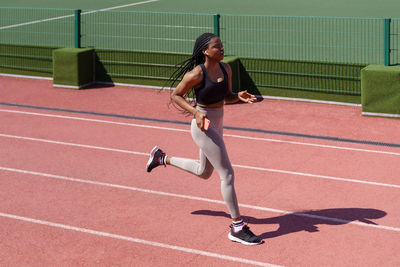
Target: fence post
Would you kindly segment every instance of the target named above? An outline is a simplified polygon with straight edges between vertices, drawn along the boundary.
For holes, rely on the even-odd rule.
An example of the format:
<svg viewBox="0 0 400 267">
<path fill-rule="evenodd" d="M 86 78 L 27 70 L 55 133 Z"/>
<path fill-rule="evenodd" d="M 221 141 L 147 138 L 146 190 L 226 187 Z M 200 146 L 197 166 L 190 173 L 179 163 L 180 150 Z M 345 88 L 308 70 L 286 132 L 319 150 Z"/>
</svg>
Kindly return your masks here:
<svg viewBox="0 0 400 267">
<path fill-rule="evenodd" d="M 385 18 L 384 21 L 384 65 L 386 66 L 390 66 L 390 27 L 391 19 L 389 18 Z"/>
<path fill-rule="evenodd" d="M 214 34 L 218 36 L 220 36 L 220 14 L 215 14 L 214 17 Z"/>
<path fill-rule="evenodd" d="M 74 19 L 75 29 L 74 33 L 75 39 L 75 48 L 81 48 L 81 10 L 77 9 L 79 10 L 75 10 L 74 14 L 75 20 Z"/>
</svg>

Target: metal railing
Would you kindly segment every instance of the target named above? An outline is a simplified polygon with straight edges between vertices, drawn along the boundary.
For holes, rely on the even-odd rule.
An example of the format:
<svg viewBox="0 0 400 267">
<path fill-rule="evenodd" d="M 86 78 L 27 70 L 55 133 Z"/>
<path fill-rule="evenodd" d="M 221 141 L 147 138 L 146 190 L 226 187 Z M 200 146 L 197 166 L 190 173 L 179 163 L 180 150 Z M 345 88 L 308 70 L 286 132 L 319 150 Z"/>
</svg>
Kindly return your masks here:
<svg viewBox="0 0 400 267">
<path fill-rule="evenodd" d="M 46 47 L 53 49 L 60 47 L 91 47 L 99 50 L 126 51 L 140 51 L 158 53 L 156 58 L 160 58 L 160 53 L 191 54 L 196 37 L 205 32 L 213 32 L 221 37 L 227 55 L 243 58 L 248 71 L 261 86 L 310 90 L 317 90 L 357 94 L 360 88 L 352 89 L 346 87 L 359 87 L 359 68 L 368 64 L 395 65 L 400 64 L 399 46 L 400 19 L 364 18 L 306 17 L 265 16 L 150 12 L 56 9 L 0 8 L 0 68 L 36 69 L 51 72 L 51 54 L 34 47 Z M 118 59 L 106 59 L 114 63 L 141 66 L 148 64 L 152 66 L 159 65 L 158 59 L 153 60 L 151 56 L 142 62 L 133 62 L 120 56 Z M 343 72 L 346 68 L 343 64 L 355 66 L 349 75 Z M 330 85 L 334 83 L 339 84 L 334 88 L 323 89 L 318 83 Z M 300 77 L 310 80 L 309 85 L 304 85 L 299 81 Z M 323 69 L 330 65 L 334 65 L 335 70 L 330 72 Z M 294 79 L 293 84 L 289 85 L 282 84 L 284 80 Z M 313 67 L 309 63 L 304 71 L 304 63 L 316 62 Z M 278 61 L 292 62 L 290 64 L 275 64 Z M 272 61 L 278 69 L 270 68 Z M 343 86 L 343 79 L 349 81 Z"/>
<path fill-rule="evenodd" d="M 91 47 L 104 49 L 191 53 L 195 38 L 203 32 L 213 32 L 220 36 L 225 46 L 227 54 L 239 57 L 343 63 L 377 64 L 394 65 L 400 63 L 398 52 L 398 38 L 400 32 L 398 19 L 314 17 L 297 17 L 241 15 L 222 15 L 152 12 L 52 9 L 0 8 L 0 43 L 26 45 Z"/>
</svg>

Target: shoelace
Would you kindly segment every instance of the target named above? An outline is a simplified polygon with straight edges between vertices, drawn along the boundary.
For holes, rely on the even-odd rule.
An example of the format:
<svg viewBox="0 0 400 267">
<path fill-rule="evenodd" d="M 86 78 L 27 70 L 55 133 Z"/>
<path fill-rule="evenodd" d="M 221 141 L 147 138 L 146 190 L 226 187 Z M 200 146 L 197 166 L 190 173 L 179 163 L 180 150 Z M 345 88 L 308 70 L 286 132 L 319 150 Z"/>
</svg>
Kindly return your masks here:
<svg viewBox="0 0 400 267">
<path fill-rule="evenodd" d="M 241 231 L 245 232 L 246 233 L 250 233 L 248 232 L 252 233 L 249 228 L 247 223 L 244 223 L 244 225 Z M 232 229 L 234 229 L 234 226 L 231 224 L 229 227 Z"/>
<path fill-rule="evenodd" d="M 244 225 L 242 229 L 242 231 L 246 233 L 246 234 L 253 235 L 254 235 L 251 231 L 247 225 Z"/>
</svg>

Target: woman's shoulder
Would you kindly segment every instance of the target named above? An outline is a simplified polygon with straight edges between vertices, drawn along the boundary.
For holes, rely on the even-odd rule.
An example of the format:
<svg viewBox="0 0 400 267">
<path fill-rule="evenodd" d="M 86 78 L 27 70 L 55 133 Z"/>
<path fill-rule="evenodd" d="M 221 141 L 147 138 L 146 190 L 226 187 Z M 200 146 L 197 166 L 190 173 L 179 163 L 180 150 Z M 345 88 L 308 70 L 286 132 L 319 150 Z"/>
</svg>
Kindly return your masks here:
<svg viewBox="0 0 400 267">
<path fill-rule="evenodd" d="M 227 72 L 229 75 L 232 71 L 231 68 L 229 64 L 221 61 L 220 63 L 224 68 Z"/>
<path fill-rule="evenodd" d="M 193 69 L 187 73 L 185 74 L 185 78 L 191 80 L 202 80 L 203 78 L 203 71 L 199 64 L 198 66 L 197 66 Z"/>
<path fill-rule="evenodd" d="M 226 68 L 228 68 L 229 67 L 230 69 L 230 65 L 227 63 L 222 61 L 218 62 Z"/>
</svg>

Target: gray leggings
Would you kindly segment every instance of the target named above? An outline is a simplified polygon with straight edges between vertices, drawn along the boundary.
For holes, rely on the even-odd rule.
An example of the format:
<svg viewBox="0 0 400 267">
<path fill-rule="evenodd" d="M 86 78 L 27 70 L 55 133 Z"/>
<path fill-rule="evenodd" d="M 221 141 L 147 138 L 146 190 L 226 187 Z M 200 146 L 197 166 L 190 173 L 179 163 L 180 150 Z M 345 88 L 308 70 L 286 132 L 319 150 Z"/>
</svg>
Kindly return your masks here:
<svg viewBox="0 0 400 267">
<path fill-rule="evenodd" d="M 230 162 L 223 139 L 223 108 L 207 108 L 197 107 L 198 110 L 206 114 L 211 123 L 209 129 L 206 131 L 198 128 L 195 118 L 191 121 L 191 133 L 193 139 L 200 149 L 200 162 L 193 160 L 175 157 L 170 157 L 170 164 L 196 175 L 201 178 L 206 179 L 210 178 L 214 168 L 215 168 L 219 175 L 221 180 L 221 190 L 223 198 L 228 208 L 232 218 L 236 218 L 240 217 L 239 208 L 234 186 L 234 171 Z"/>
</svg>

